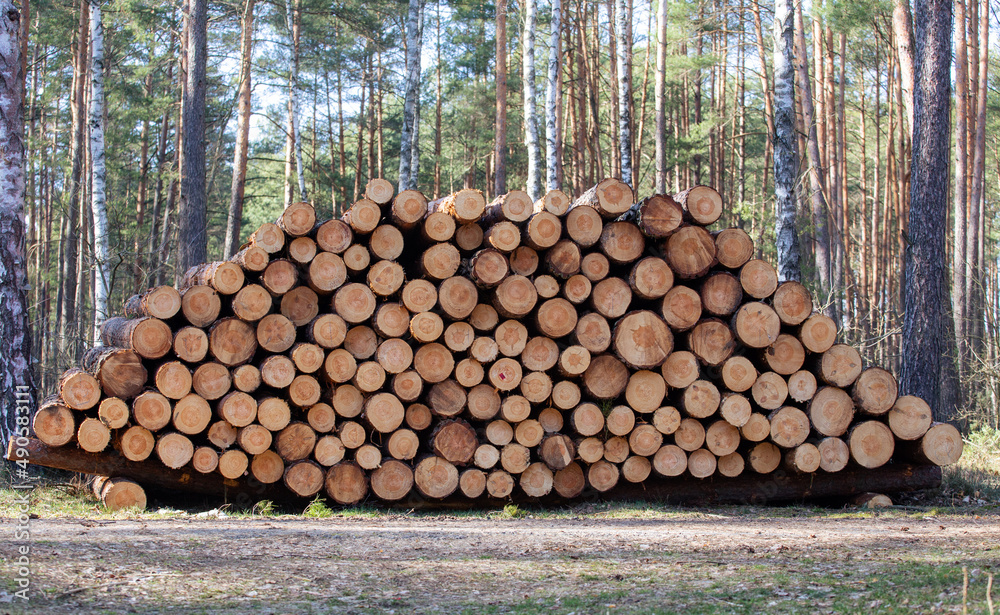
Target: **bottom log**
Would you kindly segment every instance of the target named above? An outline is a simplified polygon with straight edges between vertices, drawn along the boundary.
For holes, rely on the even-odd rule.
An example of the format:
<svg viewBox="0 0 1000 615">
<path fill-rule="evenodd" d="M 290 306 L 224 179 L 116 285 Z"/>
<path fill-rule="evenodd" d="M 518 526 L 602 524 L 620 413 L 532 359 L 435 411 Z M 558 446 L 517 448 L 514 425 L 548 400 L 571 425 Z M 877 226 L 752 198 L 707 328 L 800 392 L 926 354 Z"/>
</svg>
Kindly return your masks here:
<svg viewBox="0 0 1000 615">
<path fill-rule="evenodd" d="M 848 497 L 867 492 L 896 493 L 940 487 L 942 474 L 941 467 L 894 462 L 873 470 L 854 468 L 834 473 L 792 474 L 780 470 L 763 476 L 748 471 L 735 478 L 716 476 L 709 482 L 685 477 L 665 479 L 652 474 L 646 481 L 636 484 L 624 480 L 601 494 L 592 489 L 583 490 L 574 503 L 596 499 L 615 500 L 637 499 L 674 503 L 699 504 L 746 503 L 760 504 Z M 40 441 L 29 437 L 28 442 L 13 440 L 6 451 L 7 459 L 16 460 L 17 448 L 28 451 L 28 461 L 33 464 L 88 474 L 128 478 L 146 487 L 168 490 L 176 497 L 182 494 L 206 494 L 227 498 L 235 503 L 249 505 L 264 498 L 277 501 L 298 499 L 280 483 L 265 485 L 255 481 L 231 481 L 217 474 L 201 474 L 187 466 L 178 470 L 168 469 L 157 461 L 133 462 L 112 453 L 92 454 L 73 447 L 50 448 Z M 483 506 L 484 500 L 471 500 L 461 497 L 421 500 L 415 489 L 399 504 L 408 507 L 448 507 L 453 508 Z M 575 488 L 562 488 L 562 477 L 557 474 L 553 493 L 546 498 L 546 503 L 564 504 L 568 501 L 555 497 L 557 493 L 573 493 Z M 494 494 L 503 493 L 496 488 L 495 471 L 487 478 L 487 491 Z M 516 488 L 511 495 L 515 501 L 533 501 Z"/>
</svg>

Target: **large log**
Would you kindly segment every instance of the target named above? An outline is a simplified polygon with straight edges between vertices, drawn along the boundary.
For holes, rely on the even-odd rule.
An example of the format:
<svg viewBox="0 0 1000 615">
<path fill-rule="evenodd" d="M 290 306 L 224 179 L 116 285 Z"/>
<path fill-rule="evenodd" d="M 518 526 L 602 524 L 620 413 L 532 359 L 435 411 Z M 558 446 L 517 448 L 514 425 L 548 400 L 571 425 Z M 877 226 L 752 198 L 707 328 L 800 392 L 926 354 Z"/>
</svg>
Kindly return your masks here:
<svg viewBox="0 0 1000 615">
<path fill-rule="evenodd" d="M 145 385 L 147 378 L 147 373 L 139 355 L 130 349 L 111 347 L 93 347 L 83 355 L 82 364 L 84 370 L 97 378 L 105 395 L 125 399 L 130 399 L 139 393 Z"/>
<path fill-rule="evenodd" d="M 166 355 L 172 349 L 173 333 L 164 321 L 151 317 L 143 317 L 135 319 L 128 319 L 120 317 L 116 317 L 106 320 L 101 327 L 101 341 L 106 346 L 113 346 L 132 349 L 142 357 L 148 359 L 157 359 Z"/>
</svg>

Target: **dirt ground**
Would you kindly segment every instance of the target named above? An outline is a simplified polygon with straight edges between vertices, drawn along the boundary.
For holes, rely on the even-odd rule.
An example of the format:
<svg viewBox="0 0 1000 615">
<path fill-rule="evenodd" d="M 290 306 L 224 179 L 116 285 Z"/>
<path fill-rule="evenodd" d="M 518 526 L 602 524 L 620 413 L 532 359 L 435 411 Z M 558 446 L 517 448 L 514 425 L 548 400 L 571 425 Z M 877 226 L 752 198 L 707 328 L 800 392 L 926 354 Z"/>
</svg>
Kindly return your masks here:
<svg viewBox="0 0 1000 615">
<path fill-rule="evenodd" d="M 964 566 L 970 578 L 965 600 L 969 613 L 989 613 L 985 589 L 989 574 L 1000 573 L 1000 513 L 940 514 L 934 510 L 885 513 L 771 509 L 702 512 L 677 509 L 661 511 L 514 516 L 492 513 L 468 516 L 368 515 L 311 519 L 298 517 L 220 518 L 216 515 L 184 515 L 179 518 L 107 520 L 68 518 L 32 520 L 32 600 L 26 604 L 12 598 L 11 569 L 16 547 L 7 537 L 13 536 L 15 519 L 0 519 L 5 588 L 0 595 L 0 613 L 282 614 L 353 613 L 668 613 L 962 612 Z M 992 595 L 1000 604 L 1000 578 Z"/>
</svg>

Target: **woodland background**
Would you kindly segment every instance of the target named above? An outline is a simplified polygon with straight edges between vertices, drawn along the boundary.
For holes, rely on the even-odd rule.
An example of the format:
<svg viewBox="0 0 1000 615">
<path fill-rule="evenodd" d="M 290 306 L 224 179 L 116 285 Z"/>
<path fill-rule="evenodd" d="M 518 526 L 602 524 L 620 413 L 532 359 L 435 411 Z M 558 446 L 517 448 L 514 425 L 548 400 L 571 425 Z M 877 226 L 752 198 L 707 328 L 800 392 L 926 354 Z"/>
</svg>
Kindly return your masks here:
<svg viewBox="0 0 1000 615">
<path fill-rule="evenodd" d="M 728 205 L 720 226 L 739 225 L 751 233 L 763 258 L 776 262 L 773 153 L 774 4 L 748 0 L 670 0 L 659 20 L 660 0 L 629 0 L 617 25 L 613 1 L 563 0 L 557 23 L 549 0 L 491 3 L 291 0 L 230 2 L 121 0 L 103 3 L 103 103 L 94 123 L 90 2 L 41 0 L 22 12 L 25 71 L 26 192 L 29 304 L 41 392 L 92 343 L 99 271 L 109 271 L 110 312 L 136 291 L 175 280 L 187 261 L 182 172 L 185 133 L 193 122 L 182 110 L 188 80 L 187 49 L 200 24 L 208 32 L 205 84 L 205 201 L 208 261 L 221 258 L 292 200 L 310 200 L 324 217 L 338 215 L 359 198 L 369 177 L 399 178 L 401 150 L 409 153 L 416 186 L 432 199 L 463 187 L 481 188 L 488 196 L 529 184 L 525 106 L 525 39 L 533 32 L 538 145 L 561 163 L 546 184 L 576 196 L 604 177 L 622 175 L 622 151 L 630 153 L 637 198 L 705 183 L 718 189 Z M 801 7 L 796 31 L 797 231 L 802 252 L 802 277 L 868 360 L 899 371 L 903 340 L 904 256 L 909 218 L 913 71 L 911 9 L 907 0 L 816 0 Z M 999 428 L 1000 371 L 998 206 L 1000 73 L 990 33 L 998 18 L 988 0 L 955 1 L 948 249 L 952 304 L 938 306 L 949 315 L 958 352 L 946 358 L 961 378 L 961 414 L 974 425 Z M 91 125 L 105 127 L 107 258 L 94 237 Z M 417 98 L 406 114 L 407 50 L 421 49 Z M 627 67 L 629 116 L 623 127 L 617 112 L 619 66 Z M 406 35 L 411 4 L 417 4 L 419 37 Z M 548 92 L 550 51 L 556 45 L 556 86 Z M 657 97 L 664 108 L 665 130 L 656 131 Z M 545 116 L 554 117 L 553 140 L 545 142 Z M 249 154 L 241 161 L 241 133 Z M 663 158 L 657 177 L 657 141 Z"/>
</svg>

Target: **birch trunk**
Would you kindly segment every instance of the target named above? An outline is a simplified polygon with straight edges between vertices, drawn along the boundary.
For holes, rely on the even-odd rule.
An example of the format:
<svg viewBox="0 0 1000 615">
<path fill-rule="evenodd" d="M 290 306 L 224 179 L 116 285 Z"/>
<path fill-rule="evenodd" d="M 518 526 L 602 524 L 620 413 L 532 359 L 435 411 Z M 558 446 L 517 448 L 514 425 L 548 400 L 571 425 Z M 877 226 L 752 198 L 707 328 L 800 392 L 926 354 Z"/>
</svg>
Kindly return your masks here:
<svg viewBox="0 0 1000 615">
<path fill-rule="evenodd" d="M 666 102 L 665 81 L 667 46 L 666 37 L 667 33 L 668 7 L 667 0 L 658 0 L 659 4 L 657 16 L 657 45 L 655 91 L 656 136 L 655 143 L 655 193 L 666 193 L 667 172 L 666 157 Z"/>
<path fill-rule="evenodd" d="M 506 24 L 507 20 L 507 0 L 498 0 L 496 10 L 496 39 L 495 43 L 496 53 L 496 96 L 494 166 L 494 194 L 499 195 L 506 193 L 506 159 L 507 141 L 506 137 L 507 123 L 507 52 L 506 48 L 507 36 Z M 439 125 L 440 111 L 440 59 L 438 65 L 438 88 L 436 117 Z M 436 166 L 435 179 L 435 192 L 439 191 L 439 172 Z M 436 158 L 439 153 L 440 135 L 435 137 L 435 150 Z"/>
<path fill-rule="evenodd" d="M 419 177 L 420 135 L 419 126 L 420 128 L 421 106 L 419 80 L 419 66 L 416 96 L 414 103 L 414 112 L 411 156 L 410 177 L 412 189 L 416 189 Z M 418 56 L 422 46 L 424 19 L 423 3 L 418 15 L 418 25 L 417 36 Z M 381 116 L 381 80 L 382 70 L 380 65 L 379 74 L 379 111 L 380 115 L 379 124 L 380 136 L 382 127 Z M 379 178 L 383 167 L 379 163 Z M 379 142 L 379 149 L 381 153 L 381 136 Z"/>
<path fill-rule="evenodd" d="M 17 6 L 10 0 L 1 0 L 0 13 L 7 18 L 0 21 L 0 151 L 4 154 L 0 158 L 0 301 L 5 306 L 0 312 L 0 349 L 4 358 L 0 367 L 0 378 L 2 401 L 0 408 L 0 445 L 5 448 L 14 435 L 18 413 L 15 409 L 34 409 L 34 388 L 31 364 L 31 341 L 27 294 L 28 282 L 27 271 L 25 203 L 25 160 L 23 91 L 24 77 Z"/>
<path fill-rule="evenodd" d="M 536 0 L 525 0 L 524 8 L 525 14 L 525 23 L 522 38 L 522 73 L 524 108 L 525 140 L 528 157 L 527 182 L 526 190 L 533 202 L 540 198 L 542 190 L 540 160 L 542 156 L 539 138 L 536 108 L 535 61 L 536 9 Z"/>
<path fill-rule="evenodd" d="M 631 187 L 633 183 L 632 173 L 631 120 L 630 102 L 631 98 L 631 66 L 628 60 L 630 55 L 631 41 L 627 36 L 631 29 L 628 17 L 626 0 L 615 0 L 615 31 L 617 38 L 618 113 L 619 131 L 619 153 L 621 168 L 621 180 Z"/>
<path fill-rule="evenodd" d="M 89 115 L 91 171 L 91 203 L 94 225 L 94 259 L 96 268 L 94 284 L 94 309 L 93 338 L 95 346 L 100 344 L 100 326 L 107 317 L 107 305 L 110 292 L 111 272 L 108 243 L 108 220 L 106 204 L 106 176 L 104 122 L 104 45 L 101 7 L 95 2 L 90 2 L 91 93 Z"/>
<path fill-rule="evenodd" d="M 774 143 L 774 174 L 777 217 L 777 237 L 778 271 L 780 281 L 800 279 L 800 259 L 796 223 L 795 187 L 797 176 L 797 161 L 795 153 L 795 122 L 793 44 L 794 23 L 790 0 L 777 0 L 775 5 L 773 62 L 774 66 L 774 122 L 775 126 Z"/>
<path fill-rule="evenodd" d="M 559 178 L 560 165 L 558 142 L 559 133 L 557 120 L 558 116 L 558 97 L 560 81 L 560 42 L 561 20 L 561 0 L 551 0 L 551 24 L 548 65 L 548 76 L 545 105 L 546 139 L 546 190 L 557 190 L 561 188 Z"/>
<path fill-rule="evenodd" d="M 248 156 L 252 85 L 251 76 L 254 24 L 254 10 L 255 0 L 246 0 L 242 21 L 241 44 L 241 64 L 238 99 L 238 114 L 236 142 L 234 152 L 233 173 L 229 209 L 227 221 L 223 258 L 228 260 L 236 253 L 240 244 L 240 234 Z"/>
<path fill-rule="evenodd" d="M 300 24 L 300 7 L 297 0 L 286 0 L 286 26 L 288 30 L 291 54 L 289 59 L 288 110 L 289 115 L 288 126 L 287 155 L 289 159 L 286 169 L 294 163 L 297 178 L 300 200 L 307 201 L 308 197 L 305 182 L 304 167 L 302 157 L 302 148 L 299 127 L 298 89 Z M 286 208 L 295 197 L 290 198 L 292 190 L 287 190 L 285 206 Z"/>
<path fill-rule="evenodd" d="M 406 83 L 404 104 L 403 123 L 400 140 L 399 185 L 399 191 L 416 188 L 416 176 L 411 176 L 412 168 L 413 131 L 420 77 L 420 51 L 419 16 L 422 9 L 422 0 L 409 0 L 408 18 L 406 28 L 407 43 L 406 48 Z"/>
</svg>

